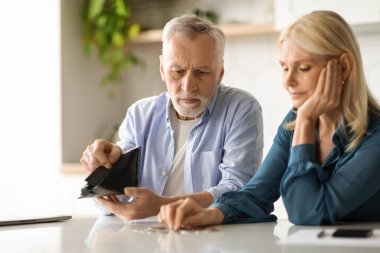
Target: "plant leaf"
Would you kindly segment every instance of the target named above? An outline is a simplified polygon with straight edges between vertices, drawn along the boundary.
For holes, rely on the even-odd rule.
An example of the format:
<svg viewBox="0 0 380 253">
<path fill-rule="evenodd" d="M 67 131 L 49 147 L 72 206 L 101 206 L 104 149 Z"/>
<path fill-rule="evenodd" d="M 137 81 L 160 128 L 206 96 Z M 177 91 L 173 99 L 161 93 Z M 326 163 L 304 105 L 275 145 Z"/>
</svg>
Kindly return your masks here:
<svg viewBox="0 0 380 253">
<path fill-rule="evenodd" d="M 125 41 L 123 36 L 121 32 L 114 32 L 112 35 L 112 42 L 114 46 L 118 48 L 123 47 Z"/>
<path fill-rule="evenodd" d="M 121 17 L 124 17 L 125 18 L 129 16 L 128 8 L 129 9 L 128 7 L 127 9 L 126 2 L 125 4 L 124 0 L 116 0 L 115 3 L 115 13 Z"/>
<path fill-rule="evenodd" d="M 136 64 L 142 65 L 139 59 L 128 52 L 126 42 L 138 36 L 140 29 L 139 25 L 131 22 L 131 13 L 130 0 L 85 0 L 86 3 L 81 13 L 82 19 L 84 23 L 83 37 L 84 47 L 84 52 L 89 53 L 94 50 L 97 50 L 98 60 L 108 68 L 106 75 L 102 78 L 100 82 L 102 86 L 110 85 L 119 83 L 123 71 Z"/>
<path fill-rule="evenodd" d="M 122 62 L 123 58 L 123 49 L 115 49 L 113 52 L 113 60 L 116 62 Z"/>
<path fill-rule="evenodd" d="M 88 20 L 92 20 L 100 13 L 103 8 L 103 7 L 105 0 L 90 0 L 89 4 L 88 17 L 87 15 Z"/>
<path fill-rule="evenodd" d="M 128 34 L 127 35 L 129 39 L 133 39 L 137 37 L 140 31 L 140 27 L 139 24 L 135 23 L 134 23 L 129 27 L 128 32 Z"/>
<path fill-rule="evenodd" d="M 99 27 L 105 27 L 107 23 L 107 16 L 103 14 L 104 15 L 100 15 L 96 20 L 96 25 Z"/>
</svg>

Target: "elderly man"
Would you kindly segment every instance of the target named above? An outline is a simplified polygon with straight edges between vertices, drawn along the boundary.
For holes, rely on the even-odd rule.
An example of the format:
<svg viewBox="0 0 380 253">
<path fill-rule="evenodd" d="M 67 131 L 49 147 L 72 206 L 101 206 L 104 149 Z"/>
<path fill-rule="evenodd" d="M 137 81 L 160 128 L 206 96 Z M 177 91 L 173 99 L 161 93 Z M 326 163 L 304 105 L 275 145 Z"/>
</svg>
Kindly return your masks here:
<svg viewBox="0 0 380 253">
<path fill-rule="evenodd" d="M 108 212 L 126 220 L 142 218 L 158 214 L 160 206 L 189 196 L 206 208 L 224 192 L 238 190 L 253 176 L 261 162 L 263 146 L 263 128 L 261 108 L 257 100 L 247 92 L 220 84 L 224 74 L 223 58 L 225 41 L 223 32 L 210 22 L 193 15 L 184 15 L 173 19 L 166 24 L 163 31 L 162 55 L 160 57 L 160 71 L 162 79 L 166 84 L 167 91 L 158 96 L 142 99 L 130 107 L 119 131 L 121 140 L 116 144 L 101 140 L 97 140 L 85 150 L 81 159 L 82 166 L 90 171 L 101 165 L 109 168 L 124 152 L 141 145 L 141 171 L 139 187 L 128 187 L 124 189 L 125 196 L 119 197 L 112 196 L 95 199 Z"/>
</svg>

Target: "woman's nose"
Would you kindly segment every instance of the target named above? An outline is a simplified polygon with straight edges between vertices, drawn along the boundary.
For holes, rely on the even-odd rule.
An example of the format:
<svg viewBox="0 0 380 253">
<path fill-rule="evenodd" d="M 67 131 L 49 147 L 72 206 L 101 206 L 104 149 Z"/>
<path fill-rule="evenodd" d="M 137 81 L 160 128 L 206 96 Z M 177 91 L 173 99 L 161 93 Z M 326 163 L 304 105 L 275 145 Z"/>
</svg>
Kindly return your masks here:
<svg viewBox="0 0 380 253">
<path fill-rule="evenodd" d="M 284 73 L 283 79 L 284 85 L 289 86 L 295 86 L 297 84 L 295 76 L 293 72 L 291 71 L 286 71 L 288 72 Z"/>
</svg>

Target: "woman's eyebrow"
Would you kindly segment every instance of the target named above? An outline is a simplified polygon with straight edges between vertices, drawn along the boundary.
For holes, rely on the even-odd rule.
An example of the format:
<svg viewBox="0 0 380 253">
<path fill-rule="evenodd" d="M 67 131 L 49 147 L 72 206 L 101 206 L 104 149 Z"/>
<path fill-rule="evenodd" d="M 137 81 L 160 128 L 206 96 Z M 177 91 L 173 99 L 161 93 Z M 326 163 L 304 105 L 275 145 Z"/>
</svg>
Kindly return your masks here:
<svg viewBox="0 0 380 253">
<path fill-rule="evenodd" d="M 295 64 L 303 64 L 307 63 L 309 64 L 314 63 L 317 61 L 309 59 L 308 60 L 304 59 L 301 60 L 297 60 L 290 63 Z M 282 65 L 286 65 L 286 63 L 281 60 L 279 60 L 279 63 Z"/>
</svg>

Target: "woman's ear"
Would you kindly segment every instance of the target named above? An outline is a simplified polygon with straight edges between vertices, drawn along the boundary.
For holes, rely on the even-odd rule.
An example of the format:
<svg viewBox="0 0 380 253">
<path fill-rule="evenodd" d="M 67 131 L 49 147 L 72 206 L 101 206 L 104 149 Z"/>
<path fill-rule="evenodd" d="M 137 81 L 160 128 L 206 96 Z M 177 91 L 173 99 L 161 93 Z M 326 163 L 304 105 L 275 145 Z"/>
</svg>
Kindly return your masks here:
<svg viewBox="0 0 380 253">
<path fill-rule="evenodd" d="M 342 67 L 342 80 L 345 81 L 348 77 L 352 70 L 352 59 L 351 55 L 347 53 L 343 53 L 339 58 L 339 62 Z"/>
</svg>

